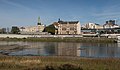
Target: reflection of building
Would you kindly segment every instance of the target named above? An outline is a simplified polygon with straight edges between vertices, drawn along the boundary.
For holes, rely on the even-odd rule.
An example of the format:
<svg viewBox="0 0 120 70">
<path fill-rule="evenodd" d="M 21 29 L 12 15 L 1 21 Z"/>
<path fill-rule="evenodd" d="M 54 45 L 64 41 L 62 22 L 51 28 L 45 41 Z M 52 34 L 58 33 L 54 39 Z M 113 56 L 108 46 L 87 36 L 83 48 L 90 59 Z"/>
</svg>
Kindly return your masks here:
<svg viewBox="0 0 120 70">
<path fill-rule="evenodd" d="M 78 47 L 79 49 L 80 45 L 79 43 L 58 43 L 58 55 L 61 56 L 79 56 L 80 52 L 78 52 Z"/>
<path fill-rule="evenodd" d="M 59 23 L 58 28 L 58 34 L 80 34 L 81 33 L 81 29 L 80 22 L 78 21 L 63 21 L 59 20 L 58 23 Z"/>
<path fill-rule="evenodd" d="M 40 18 L 41 17 L 38 17 L 38 21 L 37 26 L 24 27 L 21 27 L 20 29 L 20 33 L 23 34 L 44 34 L 43 31 L 45 27 L 42 23 L 41 25 Z"/>
<path fill-rule="evenodd" d="M 114 57 L 119 56 L 117 54 L 119 53 L 116 54 L 117 51 L 118 53 L 117 48 L 117 44 L 82 44 L 81 48 L 86 48 L 84 50 L 80 50 L 80 56 L 87 57 Z M 85 47 L 86 46 L 88 47 Z"/>
</svg>

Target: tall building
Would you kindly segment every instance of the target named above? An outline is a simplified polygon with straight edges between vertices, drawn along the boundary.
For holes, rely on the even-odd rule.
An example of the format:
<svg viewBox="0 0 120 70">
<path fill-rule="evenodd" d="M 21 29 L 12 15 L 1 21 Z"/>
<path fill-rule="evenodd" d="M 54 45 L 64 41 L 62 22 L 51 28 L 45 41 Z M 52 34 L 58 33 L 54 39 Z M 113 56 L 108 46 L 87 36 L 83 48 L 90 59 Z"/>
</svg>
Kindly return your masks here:
<svg viewBox="0 0 120 70">
<path fill-rule="evenodd" d="M 81 34 L 81 29 L 80 22 L 78 21 L 61 21 L 59 18 L 58 25 L 58 34 L 72 35 L 77 34 Z"/>
</svg>

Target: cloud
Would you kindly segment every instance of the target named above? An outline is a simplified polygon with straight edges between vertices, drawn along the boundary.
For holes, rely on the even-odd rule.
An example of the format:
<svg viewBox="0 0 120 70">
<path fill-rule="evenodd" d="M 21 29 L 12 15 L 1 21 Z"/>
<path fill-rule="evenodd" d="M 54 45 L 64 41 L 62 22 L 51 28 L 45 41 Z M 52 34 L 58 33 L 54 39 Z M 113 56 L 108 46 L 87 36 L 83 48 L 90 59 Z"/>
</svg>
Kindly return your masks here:
<svg viewBox="0 0 120 70">
<path fill-rule="evenodd" d="M 105 12 L 107 13 L 102 13 L 94 14 L 94 16 L 99 17 L 106 17 L 104 16 L 108 17 L 106 16 L 111 17 L 115 16 L 113 17 L 117 16 L 118 17 L 119 16 L 120 18 L 120 12 Z"/>
<path fill-rule="evenodd" d="M 115 4 L 111 5 L 109 5 L 105 7 L 102 8 L 101 12 L 97 13 L 94 13 L 93 16 L 99 19 L 119 19 L 120 17 L 120 5 L 118 4 L 113 5 Z"/>
<path fill-rule="evenodd" d="M 7 4 L 10 5 L 20 8 L 28 10 L 32 10 L 30 8 L 18 3 L 16 3 L 11 0 L 1 0 L 2 2 Z"/>
</svg>

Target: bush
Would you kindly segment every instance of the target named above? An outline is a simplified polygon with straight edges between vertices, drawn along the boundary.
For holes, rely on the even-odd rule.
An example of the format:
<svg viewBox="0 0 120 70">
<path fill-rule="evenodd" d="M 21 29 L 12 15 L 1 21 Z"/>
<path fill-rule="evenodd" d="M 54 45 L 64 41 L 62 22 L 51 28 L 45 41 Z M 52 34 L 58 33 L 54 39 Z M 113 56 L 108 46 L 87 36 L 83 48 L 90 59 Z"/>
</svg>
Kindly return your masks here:
<svg viewBox="0 0 120 70">
<path fill-rule="evenodd" d="M 80 67 L 78 67 L 74 65 L 69 64 L 65 64 L 61 66 L 60 65 L 59 70 L 84 70 Z"/>
<path fill-rule="evenodd" d="M 63 65 L 56 67 L 51 66 L 47 66 L 46 65 L 45 70 L 83 70 L 81 67 L 69 64 L 63 64 Z"/>
</svg>

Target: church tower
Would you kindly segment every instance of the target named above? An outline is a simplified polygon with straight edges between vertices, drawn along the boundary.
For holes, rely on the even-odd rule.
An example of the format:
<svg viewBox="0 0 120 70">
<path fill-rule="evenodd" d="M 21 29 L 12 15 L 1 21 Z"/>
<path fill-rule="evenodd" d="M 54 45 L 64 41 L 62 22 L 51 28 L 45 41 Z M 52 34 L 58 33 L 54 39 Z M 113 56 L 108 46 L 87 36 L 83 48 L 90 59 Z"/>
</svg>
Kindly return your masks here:
<svg viewBox="0 0 120 70">
<path fill-rule="evenodd" d="M 41 25 L 40 18 L 41 17 L 38 17 L 38 21 L 37 25 Z"/>
</svg>

